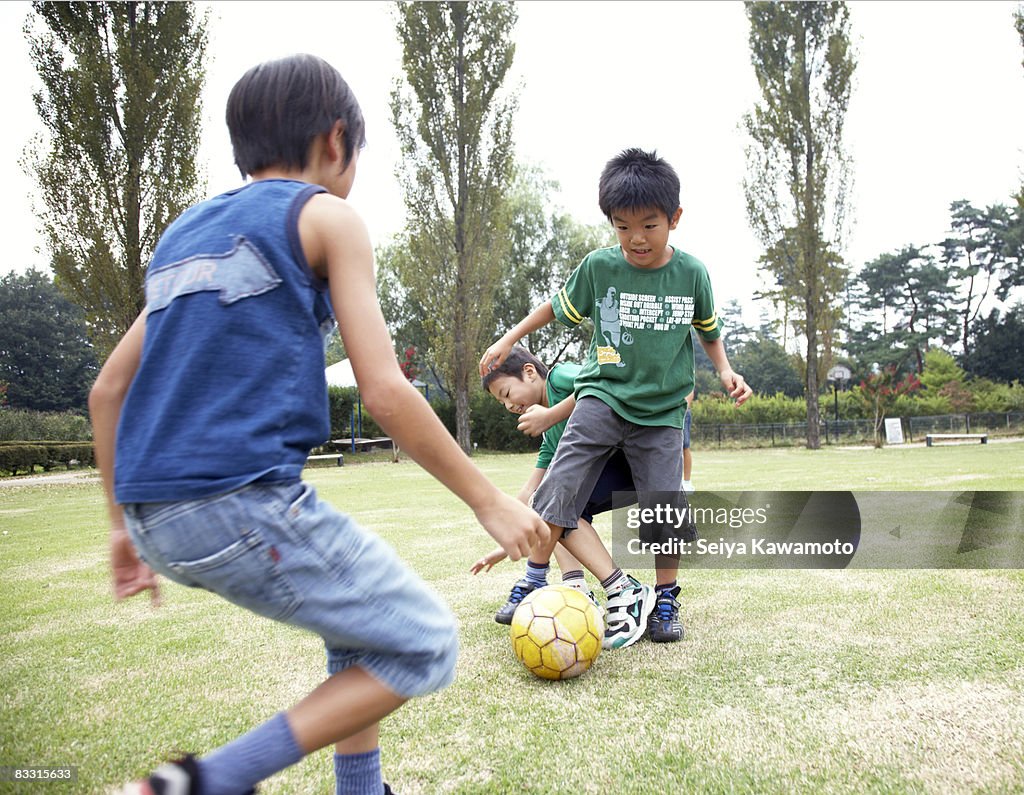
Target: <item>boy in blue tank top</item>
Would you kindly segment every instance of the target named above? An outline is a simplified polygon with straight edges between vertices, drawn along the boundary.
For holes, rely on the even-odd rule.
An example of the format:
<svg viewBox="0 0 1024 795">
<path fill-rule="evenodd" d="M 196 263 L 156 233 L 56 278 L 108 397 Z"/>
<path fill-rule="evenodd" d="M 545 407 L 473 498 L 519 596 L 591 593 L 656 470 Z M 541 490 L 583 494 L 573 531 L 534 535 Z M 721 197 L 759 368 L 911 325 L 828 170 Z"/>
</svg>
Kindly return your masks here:
<svg viewBox="0 0 1024 795">
<path fill-rule="evenodd" d="M 328 678 L 305 699 L 208 755 L 172 761 L 123 791 L 143 795 L 228 795 L 251 792 L 259 781 L 333 743 L 336 793 L 389 793 L 380 772 L 377 722 L 410 698 L 443 688 L 453 679 L 458 640 L 453 615 L 384 542 L 323 502 L 299 477 L 308 452 L 328 438 L 329 423 L 322 336 L 337 321 L 364 400 L 377 422 L 409 455 L 471 507 L 486 531 L 516 560 L 548 536 L 548 529 L 531 510 L 490 483 L 462 452 L 417 390 L 402 375 L 377 301 L 371 246 L 363 221 L 345 200 L 353 184 L 365 127 L 358 103 L 339 73 L 315 56 L 299 55 L 255 66 L 233 86 L 226 115 L 237 165 L 251 183 L 188 209 L 166 229 L 155 250 L 146 277 L 146 307 L 107 360 L 89 396 L 95 444 L 111 517 L 110 546 L 115 595 L 119 599 L 148 590 L 157 598 L 156 572 L 187 586 L 206 588 L 252 612 L 315 632 L 325 640 Z M 386 605 L 388 621 L 367 621 L 367 605 Z"/>
</svg>

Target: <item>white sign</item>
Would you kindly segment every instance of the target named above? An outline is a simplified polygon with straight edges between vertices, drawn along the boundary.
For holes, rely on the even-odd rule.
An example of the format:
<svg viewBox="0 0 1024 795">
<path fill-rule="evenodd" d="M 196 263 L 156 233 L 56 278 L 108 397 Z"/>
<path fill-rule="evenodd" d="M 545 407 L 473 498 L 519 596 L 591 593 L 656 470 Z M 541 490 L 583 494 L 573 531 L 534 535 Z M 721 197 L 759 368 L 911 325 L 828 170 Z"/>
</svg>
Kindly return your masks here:
<svg viewBox="0 0 1024 795">
<path fill-rule="evenodd" d="M 902 431 L 902 427 L 900 418 L 887 418 L 884 420 L 886 436 L 886 442 L 889 444 L 900 444 L 904 443 L 904 439 Z"/>
</svg>

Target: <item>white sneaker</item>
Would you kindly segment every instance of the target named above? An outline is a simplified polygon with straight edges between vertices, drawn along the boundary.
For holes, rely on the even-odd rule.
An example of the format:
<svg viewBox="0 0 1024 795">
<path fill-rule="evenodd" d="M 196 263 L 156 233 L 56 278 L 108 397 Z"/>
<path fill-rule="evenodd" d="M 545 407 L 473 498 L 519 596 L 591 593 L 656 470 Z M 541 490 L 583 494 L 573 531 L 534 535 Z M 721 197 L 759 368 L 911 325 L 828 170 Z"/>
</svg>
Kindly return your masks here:
<svg viewBox="0 0 1024 795">
<path fill-rule="evenodd" d="M 602 645 L 603 649 L 618 649 L 627 647 L 641 638 L 646 630 L 648 619 L 654 608 L 656 601 L 653 587 L 640 583 L 632 577 L 629 578 L 633 586 L 625 589 L 608 600 L 606 607 L 605 624 L 606 628 Z"/>
</svg>

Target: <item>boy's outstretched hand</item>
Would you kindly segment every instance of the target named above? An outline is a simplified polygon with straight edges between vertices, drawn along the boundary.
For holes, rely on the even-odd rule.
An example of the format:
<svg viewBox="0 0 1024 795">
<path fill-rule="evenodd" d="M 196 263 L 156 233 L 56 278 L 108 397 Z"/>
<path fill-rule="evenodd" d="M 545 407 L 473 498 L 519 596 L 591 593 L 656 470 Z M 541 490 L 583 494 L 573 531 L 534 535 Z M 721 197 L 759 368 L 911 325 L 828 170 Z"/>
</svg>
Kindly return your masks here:
<svg viewBox="0 0 1024 795">
<path fill-rule="evenodd" d="M 499 547 L 478 560 L 472 565 L 470 570 L 474 575 L 482 571 L 487 572 L 495 565 L 505 559 L 507 556 L 504 550 Z"/>
<path fill-rule="evenodd" d="M 734 398 L 737 406 L 745 402 L 752 394 L 752 389 L 745 381 L 743 376 L 731 370 L 724 370 L 719 373 L 720 379 L 727 393 L 730 397 Z"/>
<path fill-rule="evenodd" d="M 160 602 L 159 586 L 157 576 L 150 568 L 139 559 L 127 531 L 123 529 L 113 529 L 110 538 L 110 556 L 114 587 L 115 599 L 120 600 L 147 590 L 151 590 L 151 599 L 153 606 L 158 606 Z"/>
<path fill-rule="evenodd" d="M 546 544 L 550 537 L 550 530 L 547 524 L 531 509 L 515 498 L 498 491 L 494 500 L 476 511 L 476 518 L 512 561 L 527 557 L 534 546 Z"/>
</svg>

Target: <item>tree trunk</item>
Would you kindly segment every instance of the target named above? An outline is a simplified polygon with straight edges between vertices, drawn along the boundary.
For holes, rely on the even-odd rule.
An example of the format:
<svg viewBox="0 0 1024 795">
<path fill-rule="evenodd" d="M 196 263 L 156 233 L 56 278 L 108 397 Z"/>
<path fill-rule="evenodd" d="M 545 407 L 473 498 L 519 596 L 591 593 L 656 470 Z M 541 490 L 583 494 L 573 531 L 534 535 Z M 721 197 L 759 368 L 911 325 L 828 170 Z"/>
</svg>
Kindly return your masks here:
<svg viewBox="0 0 1024 795">
<path fill-rule="evenodd" d="M 814 450 L 820 449 L 820 418 L 817 347 L 817 336 L 815 325 L 817 319 L 813 311 L 809 311 L 807 327 L 806 382 L 807 430 L 807 448 Z"/>
</svg>

